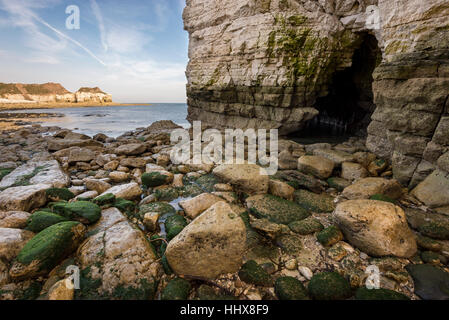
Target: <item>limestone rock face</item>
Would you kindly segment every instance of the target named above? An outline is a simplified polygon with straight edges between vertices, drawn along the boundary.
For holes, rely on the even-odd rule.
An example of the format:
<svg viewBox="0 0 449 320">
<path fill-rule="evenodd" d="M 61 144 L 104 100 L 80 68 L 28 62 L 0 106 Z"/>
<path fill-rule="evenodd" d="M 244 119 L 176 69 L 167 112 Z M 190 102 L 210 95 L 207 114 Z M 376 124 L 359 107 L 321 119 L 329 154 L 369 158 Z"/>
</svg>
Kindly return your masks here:
<svg viewBox="0 0 449 320">
<path fill-rule="evenodd" d="M 373 98 L 371 123 L 368 128 L 367 147 L 379 157 L 392 159 L 395 178 L 401 183 L 415 186 L 428 175 L 429 164 L 436 165 L 438 159 L 446 152 L 449 145 L 449 31 L 447 27 L 449 5 L 446 0 L 421 1 L 417 0 L 270 0 L 227 0 L 221 1 L 189 0 L 183 14 L 185 27 L 189 34 L 189 63 L 187 69 L 188 120 L 197 120 L 216 128 L 279 128 L 281 134 L 299 131 L 306 121 L 319 115 L 319 98 L 325 97 L 332 88 L 333 76 L 339 71 L 351 66 L 353 57 L 367 33 L 374 35 L 382 55 L 377 61 L 373 75 L 374 83 L 366 89 Z"/>
<path fill-rule="evenodd" d="M 39 184 L 37 185 L 26 186 L 20 187 L 15 187 L 9 188 L 0 193 L 0 210 L 9 211 L 25 211 L 27 212 L 33 209 L 38 208 L 44 205 L 47 201 L 47 197 L 45 191 L 51 187 L 51 185 L 45 184 Z"/>
<path fill-rule="evenodd" d="M 414 234 L 409 228 L 404 211 L 399 207 L 387 202 L 371 200 L 351 200 L 339 204 L 335 210 L 334 215 L 339 226 L 350 243 L 368 254 L 375 256 L 385 256 L 392 255 L 400 257 L 409 258 L 413 256 L 417 251 L 417 247 Z"/>
<path fill-rule="evenodd" d="M 158 270 L 158 265 L 154 254 L 149 243 L 142 232 L 130 224 L 125 216 L 116 208 L 111 208 L 103 211 L 101 219 L 94 225 L 90 227 L 89 232 L 92 235 L 78 248 L 77 255 L 83 269 L 90 268 L 89 278 L 101 280 L 101 284 L 96 290 L 99 295 L 103 296 L 107 296 L 115 293 L 117 288 L 132 288 L 142 290 L 142 295 L 146 290 L 143 280 L 148 284 L 154 283 Z M 141 299 L 144 297 L 135 297 Z"/>
<path fill-rule="evenodd" d="M 31 184 L 48 184 L 56 188 L 65 188 L 69 183 L 69 178 L 61 169 L 58 162 L 55 159 L 50 161 L 30 161 L 16 169 L 1 180 L 0 184 L 0 188 L 7 188 L 18 184 L 22 185 Z"/>
<path fill-rule="evenodd" d="M 218 202 L 199 216 L 179 233 L 169 244 L 166 251 L 166 256 L 171 268 L 178 274 L 183 275 L 195 276 L 213 279 L 222 274 L 236 272 L 240 268 L 245 248 L 246 236 L 246 230 L 243 221 L 231 208 L 226 202 Z"/>
</svg>

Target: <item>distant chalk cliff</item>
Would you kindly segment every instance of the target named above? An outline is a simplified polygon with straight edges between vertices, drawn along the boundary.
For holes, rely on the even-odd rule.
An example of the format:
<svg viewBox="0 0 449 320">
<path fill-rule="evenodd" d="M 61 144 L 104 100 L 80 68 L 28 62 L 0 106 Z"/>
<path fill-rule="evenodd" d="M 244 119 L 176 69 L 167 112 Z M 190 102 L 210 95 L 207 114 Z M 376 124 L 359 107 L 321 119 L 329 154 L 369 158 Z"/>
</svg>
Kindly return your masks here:
<svg viewBox="0 0 449 320">
<path fill-rule="evenodd" d="M 0 103 L 108 103 L 112 102 L 112 96 L 104 92 L 99 87 L 91 88 L 81 87 L 77 92 L 73 93 L 67 90 L 60 84 L 56 83 L 34 84 L 8 83 L 0 83 Z"/>
</svg>

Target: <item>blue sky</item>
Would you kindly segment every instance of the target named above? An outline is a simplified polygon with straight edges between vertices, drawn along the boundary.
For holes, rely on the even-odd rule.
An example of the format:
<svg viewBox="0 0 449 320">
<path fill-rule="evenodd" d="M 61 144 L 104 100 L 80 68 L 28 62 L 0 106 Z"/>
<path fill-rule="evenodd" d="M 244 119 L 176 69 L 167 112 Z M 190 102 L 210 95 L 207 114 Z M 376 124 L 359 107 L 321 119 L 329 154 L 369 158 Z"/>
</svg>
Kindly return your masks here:
<svg viewBox="0 0 449 320">
<path fill-rule="evenodd" d="M 185 102 L 185 68 L 187 63 L 188 39 L 187 32 L 183 30 L 182 13 L 186 0 L 16 0 L 0 0 L 0 82 L 42 83 L 47 82 L 59 82 L 70 91 L 74 91 L 83 86 L 96 86 L 113 95 L 113 99 L 118 102 Z M 70 30 L 66 28 L 66 8 L 72 4 L 80 8 L 80 30 Z"/>
</svg>

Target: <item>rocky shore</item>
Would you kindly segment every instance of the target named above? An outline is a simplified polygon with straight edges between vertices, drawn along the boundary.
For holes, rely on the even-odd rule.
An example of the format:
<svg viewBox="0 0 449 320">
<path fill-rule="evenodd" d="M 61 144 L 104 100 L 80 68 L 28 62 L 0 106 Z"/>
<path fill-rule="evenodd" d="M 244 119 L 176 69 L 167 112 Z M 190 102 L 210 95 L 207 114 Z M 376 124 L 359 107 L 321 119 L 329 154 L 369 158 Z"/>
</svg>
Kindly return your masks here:
<svg viewBox="0 0 449 320">
<path fill-rule="evenodd" d="M 173 165 L 170 160 L 170 132 L 178 126 L 169 121 L 161 121 L 114 139 L 101 134 L 91 137 L 54 127 L 33 126 L 16 130 L 2 131 L 0 137 L 0 299 L 70 300 L 75 299 L 182 299 L 293 300 L 304 299 L 327 300 L 350 299 L 448 299 L 449 277 L 449 178 L 437 171 L 411 191 L 392 178 L 391 164 L 367 151 L 364 142 L 355 138 L 338 145 L 321 144 L 303 145 L 287 140 L 280 140 L 279 171 L 275 176 L 260 175 L 260 167 L 254 164 L 227 165 Z M 367 290 L 365 281 L 378 269 L 380 289 Z M 80 269 L 80 289 L 73 288 L 66 270 Z"/>
</svg>

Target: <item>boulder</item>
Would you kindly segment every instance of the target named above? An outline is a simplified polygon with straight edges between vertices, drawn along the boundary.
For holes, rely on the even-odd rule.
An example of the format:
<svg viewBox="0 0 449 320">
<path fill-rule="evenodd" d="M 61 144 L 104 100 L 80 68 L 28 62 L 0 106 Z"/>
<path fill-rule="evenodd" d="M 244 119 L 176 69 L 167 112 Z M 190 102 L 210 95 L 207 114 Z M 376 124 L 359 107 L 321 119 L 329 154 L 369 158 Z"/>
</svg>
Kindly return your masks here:
<svg viewBox="0 0 449 320">
<path fill-rule="evenodd" d="M 302 220 L 308 217 L 310 213 L 298 204 L 272 195 L 267 194 L 265 195 L 258 195 L 250 197 L 246 199 L 246 204 L 251 213 L 258 218 L 265 218 L 272 222 L 280 224 L 288 224 L 292 222 Z"/>
<path fill-rule="evenodd" d="M 129 180 L 130 176 L 129 173 L 117 171 L 114 171 L 109 174 L 109 177 L 113 182 L 118 183 L 124 182 L 128 180 Z"/>
<path fill-rule="evenodd" d="M 143 168 L 146 166 L 146 162 L 145 158 L 125 158 L 120 161 L 120 165 L 125 167 L 136 168 Z"/>
<path fill-rule="evenodd" d="M 143 184 L 148 187 L 156 187 L 169 184 L 173 181 L 174 177 L 174 175 L 170 172 L 163 170 L 159 171 L 153 171 L 149 173 L 145 173 L 141 176 L 142 184 Z"/>
<path fill-rule="evenodd" d="M 10 261 L 14 259 L 19 253 L 25 245 L 34 235 L 32 232 L 24 230 L 8 228 L 0 228 L 0 259 L 4 259 L 6 261 Z"/>
<path fill-rule="evenodd" d="M 213 172 L 215 175 L 226 183 L 229 183 L 234 186 L 241 191 L 250 194 L 262 194 L 268 192 L 269 182 L 269 178 L 264 169 L 258 165 L 252 164 L 224 164 L 215 168 Z"/>
<path fill-rule="evenodd" d="M 135 155 L 139 155 L 145 152 L 147 148 L 146 144 L 134 143 L 130 144 L 122 145 L 115 149 L 115 153 L 119 155 L 125 155 L 130 156 Z"/>
<path fill-rule="evenodd" d="M 155 254 L 151 246 L 142 231 L 130 224 L 125 216 L 116 208 L 111 208 L 102 212 L 102 218 L 94 225 L 89 228 L 90 237 L 83 242 L 77 252 L 77 257 L 85 278 L 90 280 L 94 285 L 88 288 L 81 288 L 80 295 L 82 299 L 97 299 L 101 297 L 111 299 L 138 299 L 147 300 L 153 298 L 155 291 L 155 283 L 159 268 Z"/>
<path fill-rule="evenodd" d="M 353 181 L 368 177 L 368 172 L 361 164 L 357 163 L 347 162 L 343 162 L 342 165 L 342 170 L 341 177 L 347 180 Z"/>
<path fill-rule="evenodd" d="M 26 227 L 27 223 L 28 220 L 31 215 L 30 213 L 21 211 L 0 211 L 0 228 L 5 228 L 22 229 Z"/>
<path fill-rule="evenodd" d="M 100 219 L 101 215 L 101 208 L 97 205 L 91 202 L 87 201 L 75 201 L 77 202 L 63 203 L 58 203 L 53 206 L 53 211 L 61 216 L 71 220 L 76 220 L 81 222 L 85 224 L 92 224 L 96 222 Z"/>
<path fill-rule="evenodd" d="M 137 183 L 133 182 L 132 183 L 115 186 L 111 188 L 99 196 L 102 196 L 110 193 L 114 195 L 115 195 L 116 198 L 122 198 L 126 200 L 133 200 L 139 197 L 142 193 L 142 191 L 140 187 Z"/>
<path fill-rule="evenodd" d="M 215 195 L 208 193 L 204 193 L 191 199 L 179 202 L 180 207 L 183 209 L 187 217 L 191 219 L 195 219 L 199 215 L 208 209 L 213 205 L 220 201 L 224 201 L 223 199 Z"/>
<path fill-rule="evenodd" d="M 40 184 L 36 185 L 32 185 L 28 186 L 16 187 L 9 188 L 0 193 L 0 210 L 9 211 L 25 211 L 27 212 L 40 207 L 46 204 L 47 200 L 46 191 L 52 185 L 44 184 Z"/>
<path fill-rule="evenodd" d="M 425 300 L 449 300 L 449 273 L 435 266 L 426 264 L 421 264 L 419 265 L 408 265 L 406 268 L 414 280 L 415 292 L 419 297 Z"/>
<path fill-rule="evenodd" d="M 334 167 L 334 163 L 330 160 L 326 158 L 318 156 L 303 156 L 298 159 L 298 170 L 304 173 L 312 175 L 320 179 L 325 179 L 329 178 L 332 174 Z"/>
<path fill-rule="evenodd" d="M 360 199 L 368 199 L 373 196 L 377 194 L 381 194 L 389 197 L 393 199 L 397 199 L 401 197 L 403 193 L 401 186 L 396 180 L 390 180 L 383 178 L 372 177 L 370 178 L 365 178 L 357 181 L 350 186 L 346 187 L 343 191 L 342 195 L 347 198 L 351 200 Z"/>
<path fill-rule="evenodd" d="M 342 300 L 347 299 L 352 296 L 351 288 L 349 283 L 344 277 L 339 274 L 335 272 L 325 272 L 314 275 L 311 279 L 308 287 L 310 295 L 316 300 Z"/>
<path fill-rule="evenodd" d="M 405 258 L 409 258 L 415 255 L 417 250 L 417 246 L 414 234 L 409 228 L 404 211 L 399 207 L 387 202 L 371 200 L 351 200 L 339 204 L 334 212 L 334 216 L 345 237 L 350 243 L 369 255 L 376 256 L 387 256 L 391 255 Z"/>
<path fill-rule="evenodd" d="M 85 148 L 71 148 L 71 149 L 68 156 L 68 161 L 69 165 L 74 164 L 78 162 L 89 162 L 95 159 L 97 154 L 93 151 L 89 149 Z"/>
<path fill-rule="evenodd" d="M 57 151 L 73 147 L 80 147 L 85 148 L 87 147 L 95 149 L 102 148 L 103 144 L 100 142 L 92 140 L 70 139 L 49 139 L 48 142 L 48 150 L 51 151 Z"/>
<path fill-rule="evenodd" d="M 354 156 L 348 153 L 341 151 L 329 149 L 317 149 L 313 150 L 313 155 L 323 157 L 328 159 L 332 161 L 336 166 L 340 166 L 343 162 L 354 162 Z"/>
<path fill-rule="evenodd" d="M 194 220 L 168 244 L 166 251 L 166 256 L 169 264 L 175 273 L 182 275 L 195 276 L 204 278 L 213 279 L 222 274 L 227 273 L 232 273 L 238 271 L 242 263 L 242 259 L 246 245 L 246 228 L 244 222 L 238 215 L 234 213 L 230 206 L 224 202 L 218 202 Z"/>
<path fill-rule="evenodd" d="M 41 275 L 45 275 L 55 267 L 60 262 L 74 251 L 79 245 L 84 238 L 86 229 L 81 223 L 69 221 L 67 222 L 62 222 L 47 228 L 32 238 L 23 248 L 18 255 L 10 270 L 10 275 L 12 279 L 26 279 Z"/>
<path fill-rule="evenodd" d="M 436 170 L 430 175 L 413 190 L 412 193 L 415 197 L 426 205 L 432 208 L 443 207 L 449 205 L 449 173 L 444 173 L 446 172 L 440 170 Z"/>
<path fill-rule="evenodd" d="M 283 198 L 287 200 L 293 200 L 293 194 L 295 190 L 295 189 L 286 183 L 278 180 L 274 180 L 270 179 L 269 184 L 269 190 L 270 194 Z"/>
<path fill-rule="evenodd" d="M 103 193 L 112 187 L 110 184 L 102 180 L 92 179 L 86 179 L 85 181 L 85 185 L 88 190 L 95 191 L 101 194 Z"/>
<path fill-rule="evenodd" d="M 3 178 L 0 183 L 0 188 L 5 188 L 17 186 L 21 186 L 39 184 L 47 184 L 51 187 L 59 188 L 63 188 L 69 185 L 70 181 L 69 177 L 61 170 L 59 164 L 55 159 L 50 161 L 31 161 L 19 167 Z"/>
</svg>

